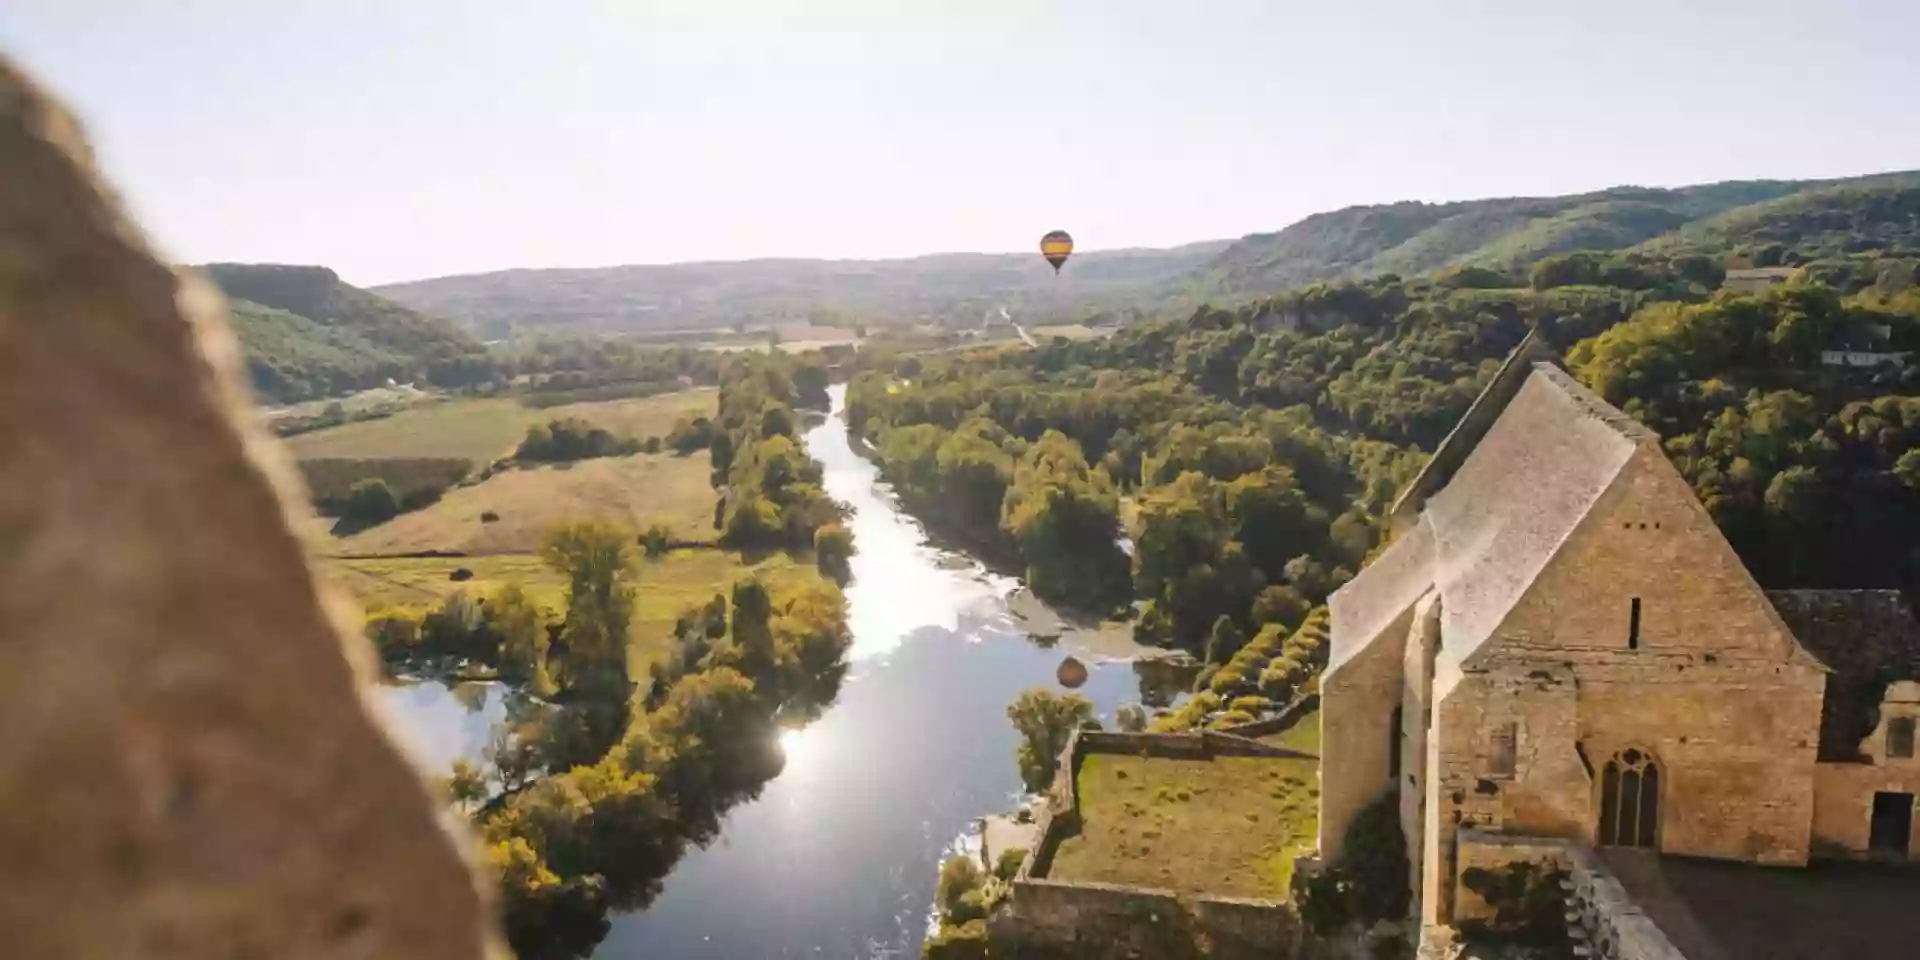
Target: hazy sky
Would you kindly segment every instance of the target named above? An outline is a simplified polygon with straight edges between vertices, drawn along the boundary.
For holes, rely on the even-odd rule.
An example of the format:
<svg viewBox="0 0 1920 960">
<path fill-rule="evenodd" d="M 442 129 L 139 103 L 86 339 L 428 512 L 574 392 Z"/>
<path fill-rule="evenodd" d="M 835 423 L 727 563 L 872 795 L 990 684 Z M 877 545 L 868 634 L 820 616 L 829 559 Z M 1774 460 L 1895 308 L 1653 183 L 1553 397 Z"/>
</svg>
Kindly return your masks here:
<svg viewBox="0 0 1920 960">
<path fill-rule="evenodd" d="M 1356 203 L 1570 192 L 1619 184 L 1675 185 L 1719 179 L 1824 177 L 1920 167 L 1920 0 L 1651 0 L 1326 0 L 1085 0 L 769 0 L 606 3 L 390 0 L 0 0 L 0 50 L 20 60 L 81 110 L 115 179 L 166 251 L 180 259 L 327 263 L 358 284 L 521 266 L 580 266 L 768 256 L 883 257 L 952 250 L 1028 250 L 1050 228 L 1070 229 L 1084 249 L 1165 245 L 1276 229 L 1313 212 Z"/>
</svg>

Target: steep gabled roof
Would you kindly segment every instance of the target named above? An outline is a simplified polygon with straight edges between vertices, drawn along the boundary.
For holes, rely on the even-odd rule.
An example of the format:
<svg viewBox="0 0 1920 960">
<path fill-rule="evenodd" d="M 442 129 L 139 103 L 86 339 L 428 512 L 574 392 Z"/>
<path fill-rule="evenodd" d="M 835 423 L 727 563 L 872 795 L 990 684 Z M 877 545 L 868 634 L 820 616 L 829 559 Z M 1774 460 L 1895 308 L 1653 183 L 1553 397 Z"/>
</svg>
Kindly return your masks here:
<svg viewBox="0 0 1920 960">
<path fill-rule="evenodd" d="M 1529 378 L 1535 363 L 1546 361 L 1550 353 L 1537 328 L 1532 329 L 1508 356 L 1465 414 L 1443 440 L 1415 478 L 1394 502 L 1389 514 L 1393 531 L 1397 534 L 1413 527 L 1424 502 L 1447 483 Z"/>
<path fill-rule="evenodd" d="M 1897 590 L 1778 590 L 1766 594 L 1801 644 L 1829 668 L 1822 712 L 1818 757 L 1821 761 L 1847 761 L 1859 758 L 1859 743 L 1875 729 L 1879 703 L 1890 680 L 1920 679 L 1920 629 L 1904 596 Z"/>
<path fill-rule="evenodd" d="M 1483 645 L 1558 550 L 1618 476 L 1641 443 L 1657 442 L 1654 433 L 1609 405 L 1551 364 L 1535 363 L 1528 378 L 1447 483 L 1426 501 L 1422 526 L 1432 529 L 1435 559 L 1434 580 L 1441 593 L 1444 649 L 1462 661 Z"/>
<path fill-rule="evenodd" d="M 1329 675 L 1374 641 L 1381 632 L 1433 585 L 1433 539 L 1424 523 L 1406 532 L 1357 576 L 1328 597 L 1331 641 Z"/>
</svg>

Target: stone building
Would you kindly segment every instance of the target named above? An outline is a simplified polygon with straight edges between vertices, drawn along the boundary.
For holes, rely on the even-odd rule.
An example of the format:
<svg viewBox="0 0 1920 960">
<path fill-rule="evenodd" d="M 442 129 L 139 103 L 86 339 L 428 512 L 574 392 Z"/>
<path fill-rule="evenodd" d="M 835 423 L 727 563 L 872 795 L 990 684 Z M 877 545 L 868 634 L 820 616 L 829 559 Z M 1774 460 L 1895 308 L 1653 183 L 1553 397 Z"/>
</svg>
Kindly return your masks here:
<svg viewBox="0 0 1920 960">
<path fill-rule="evenodd" d="M 1811 857 L 1914 856 L 1912 826 L 1920 769 L 1913 752 L 1920 683 L 1887 681 L 1889 676 L 1920 677 L 1920 634 L 1899 593 L 1882 591 L 1762 591 L 1649 431 L 1540 358 L 1531 338 L 1507 363 L 1396 507 L 1394 542 L 1331 600 L 1332 657 L 1322 682 L 1323 759 L 1319 842 L 1323 859 L 1335 857 L 1360 810 L 1396 792 L 1409 850 L 1416 915 L 1428 925 L 1454 921 L 1461 835 L 1529 837 L 1773 865 L 1805 865 Z"/>
</svg>

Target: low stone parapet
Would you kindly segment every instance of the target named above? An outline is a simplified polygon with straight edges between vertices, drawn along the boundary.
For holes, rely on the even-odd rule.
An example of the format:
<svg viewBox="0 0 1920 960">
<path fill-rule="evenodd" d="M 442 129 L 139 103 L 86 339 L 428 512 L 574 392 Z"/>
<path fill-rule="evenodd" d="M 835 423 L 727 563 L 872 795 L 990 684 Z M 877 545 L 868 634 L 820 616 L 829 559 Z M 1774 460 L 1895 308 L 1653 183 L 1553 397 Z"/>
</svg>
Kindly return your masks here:
<svg viewBox="0 0 1920 960">
<path fill-rule="evenodd" d="M 1598 960 L 1685 960 L 1685 956 L 1643 911 L 1592 850 L 1564 839 L 1511 835 L 1475 829 L 1461 829 L 1457 841 L 1455 922 L 1490 918 L 1492 910 L 1461 881 L 1468 869 L 1499 870 L 1518 863 L 1529 863 L 1567 873 L 1569 920 L 1582 933 L 1590 955 Z"/>
</svg>

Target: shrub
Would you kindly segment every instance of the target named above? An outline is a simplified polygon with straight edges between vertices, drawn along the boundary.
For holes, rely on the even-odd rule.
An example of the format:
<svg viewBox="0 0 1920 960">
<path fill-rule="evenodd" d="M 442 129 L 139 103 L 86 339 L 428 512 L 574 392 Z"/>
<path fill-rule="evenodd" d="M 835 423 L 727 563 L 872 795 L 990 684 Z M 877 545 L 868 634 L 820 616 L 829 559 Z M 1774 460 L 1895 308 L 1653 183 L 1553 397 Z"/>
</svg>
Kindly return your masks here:
<svg viewBox="0 0 1920 960">
<path fill-rule="evenodd" d="M 1242 696 L 1232 700 L 1229 705 L 1230 710 L 1258 716 L 1273 709 L 1274 703 L 1267 698 L 1259 696 Z"/>
<path fill-rule="evenodd" d="M 1030 792 L 1044 791 L 1054 779 L 1061 753 L 1073 731 L 1085 727 L 1098 728 L 1091 702 L 1076 694 L 1056 694 L 1041 687 L 1023 692 L 1005 711 L 1021 737 L 1018 752 L 1018 761 L 1023 783 Z"/>
<path fill-rule="evenodd" d="M 922 950 L 923 960 L 983 960 L 990 956 L 988 945 L 988 929 L 985 920 L 976 920 L 957 926 L 943 929 L 925 941 Z"/>
<path fill-rule="evenodd" d="M 365 624 L 365 634 L 382 656 L 391 659 L 405 659 L 419 643 L 421 638 L 420 621 L 417 615 L 408 611 L 383 611 L 369 616 Z"/>
<path fill-rule="evenodd" d="M 671 532 L 663 525 L 655 524 L 648 527 L 641 537 L 641 542 L 645 555 L 650 558 L 657 558 L 668 552 L 671 541 Z"/>
<path fill-rule="evenodd" d="M 1238 667 L 1229 665 L 1214 673 L 1209 683 L 1209 689 L 1216 693 L 1226 696 L 1236 692 L 1247 682 L 1246 674 Z"/>
<path fill-rule="evenodd" d="M 367 479 L 380 479 L 386 483 L 396 498 L 402 511 L 413 509 L 435 502 L 447 488 L 466 479 L 473 462 L 462 458 L 403 458 L 391 459 L 315 458 L 302 460 L 299 464 L 318 513 L 329 516 L 343 516 L 352 487 Z"/>
<path fill-rule="evenodd" d="M 853 534 L 847 527 L 838 523 L 829 523 L 816 530 L 813 542 L 817 566 L 821 573 L 843 584 L 850 578 L 850 559 L 854 550 Z"/>
<path fill-rule="evenodd" d="M 400 505 L 391 488 L 384 480 L 377 478 L 368 478 L 355 483 L 349 491 L 341 513 L 342 518 L 350 522 L 367 525 L 382 523 L 399 514 Z"/>
<path fill-rule="evenodd" d="M 468 568 L 460 567 L 454 569 L 449 575 L 450 580 L 456 582 L 463 582 L 472 579 L 474 575 L 473 571 Z"/>
<path fill-rule="evenodd" d="M 676 423 L 665 439 L 665 445 L 672 448 L 679 455 L 688 455 L 700 450 L 709 448 L 713 442 L 716 432 L 714 425 L 709 419 L 703 416 L 691 420 L 683 419 Z"/>
<path fill-rule="evenodd" d="M 481 513 L 479 518 L 481 523 L 491 523 L 500 521 L 500 516 L 497 512 L 489 510 Z"/>
<path fill-rule="evenodd" d="M 1147 723 L 1147 714 L 1142 706 L 1135 704 L 1130 704 L 1120 707 L 1116 712 L 1116 724 L 1123 732 L 1141 732 L 1145 730 Z"/>
<path fill-rule="evenodd" d="M 642 447 L 643 451 L 648 454 L 657 454 L 661 452 L 662 448 L 662 443 L 660 437 L 649 437 L 645 441 Z"/>
<path fill-rule="evenodd" d="M 1001 851 L 995 861 L 994 875 L 1001 880 L 1010 881 L 1016 876 L 1028 852 L 1028 848 L 1016 847 Z"/>
<path fill-rule="evenodd" d="M 946 916 L 953 916 L 956 911 L 964 910 L 963 899 L 967 894 L 978 894 L 985 879 L 978 865 L 971 856 L 963 854 L 947 858 L 941 866 L 936 892 L 936 904 Z"/>
<path fill-rule="evenodd" d="M 1521 861 L 1498 870 L 1471 867 L 1462 873 L 1461 884 L 1483 899 L 1494 911 L 1494 917 L 1479 926 L 1525 944 L 1549 946 L 1564 938 L 1563 901 L 1559 885 L 1564 873 Z"/>
<path fill-rule="evenodd" d="M 1151 729 L 1156 732 L 1178 732 L 1192 729 L 1200 725 L 1207 715 L 1218 709 L 1221 703 L 1221 697 L 1210 691 L 1203 691 L 1195 695 L 1174 712 L 1158 719 L 1153 723 Z"/>
<path fill-rule="evenodd" d="M 519 459 L 538 462 L 564 462 L 607 456 L 624 456 L 639 452 L 641 444 L 630 438 L 618 438 L 606 430 L 596 427 L 579 418 L 564 418 L 541 425 L 530 426 L 515 455 Z"/>
</svg>

